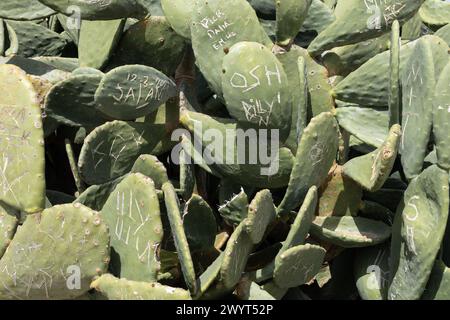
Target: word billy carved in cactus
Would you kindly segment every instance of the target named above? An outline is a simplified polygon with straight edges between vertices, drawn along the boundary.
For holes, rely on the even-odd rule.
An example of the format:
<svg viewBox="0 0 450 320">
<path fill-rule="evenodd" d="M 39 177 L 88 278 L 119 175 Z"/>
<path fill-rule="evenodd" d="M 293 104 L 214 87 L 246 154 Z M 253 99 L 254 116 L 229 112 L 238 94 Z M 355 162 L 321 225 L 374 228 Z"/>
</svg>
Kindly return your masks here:
<svg viewBox="0 0 450 320">
<path fill-rule="evenodd" d="M 192 149 L 189 155 L 188 163 L 202 164 L 211 165 L 215 164 L 237 165 L 260 165 L 260 174 L 266 176 L 271 176 L 277 173 L 279 169 L 279 153 L 280 145 L 278 129 L 257 129 L 250 128 L 246 129 L 231 127 L 224 131 L 217 129 L 204 129 L 202 122 L 194 120 L 193 137 L 190 132 L 184 129 L 178 129 L 173 132 L 171 137 L 172 141 L 179 141 L 187 138 Z M 184 147 L 182 142 L 172 149 L 171 158 L 175 164 L 180 164 L 179 153 Z"/>
<path fill-rule="evenodd" d="M 263 85 L 268 86 L 272 86 L 272 76 L 276 84 L 281 85 L 282 83 L 280 71 L 277 64 L 274 66 L 274 70 L 272 70 L 267 66 L 257 65 L 245 75 L 241 73 L 235 72 L 231 78 L 230 83 L 233 88 L 242 89 L 242 93 L 246 93 Z M 273 96 L 271 101 L 266 100 L 262 101 L 259 99 L 251 98 L 245 101 L 241 101 L 244 112 L 245 110 L 245 115 L 248 121 L 252 122 L 256 118 L 260 125 L 268 125 L 273 109 L 275 103 L 281 104 L 281 94 L 279 90 L 274 98 Z M 264 76 L 262 82 L 256 71 L 261 69 L 263 70 Z"/>
</svg>

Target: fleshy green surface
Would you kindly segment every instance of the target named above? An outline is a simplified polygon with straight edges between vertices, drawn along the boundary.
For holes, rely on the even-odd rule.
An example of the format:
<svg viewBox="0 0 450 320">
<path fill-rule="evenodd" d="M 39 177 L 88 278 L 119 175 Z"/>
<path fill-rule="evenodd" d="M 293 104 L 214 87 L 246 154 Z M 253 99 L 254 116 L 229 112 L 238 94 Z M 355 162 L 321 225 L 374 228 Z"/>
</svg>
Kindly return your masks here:
<svg viewBox="0 0 450 320">
<path fill-rule="evenodd" d="M 346 248 L 362 247 L 375 245 L 384 242 L 390 237 L 391 231 L 389 226 L 381 222 L 360 217 L 342 216 L 344 217 L 318 217 L 314 220 L 310 231 L 313 236 L 339 246 Z"/>
<path fill-rule="evenodd" d="M 2 285 L 0 289 L 0 299 L 71 299 L 82 295 L 90 289 L 90 284 L 94 277 L 106 272 L 109 261 L 109 238 L 108 229 L 100 214 L 80 204 L 67 204 L 46 209 L 40 214 L 29 216 L 24 223 L 17 231 L 11 243 L 0 261 L 0 281 Z"/>
<path fill-rule="evenodd" d="M 423 293 L 432 269 L 443 238 L 448 217 L 449 199 L 449 177 L 447 172 L 434 165 L 425 170 L 417 177 L 411 181 L 405 193 L 404 198 L 398 208 L 393 228 L 393 237 L 391 243 L 390 270 L 392 279 L 389 287 L 388 300 L 419 299 Z"/>
<path fill-rule="evenodd" d="M 151 179 L 139 173 L 131 174 L 121 181 L 110 195 L 102 209 L 101 213 L 110 230 L 111 238 L 110 242 L 112 251 L 110 269 L 113 274 L 130 280 L 152 282 L 156 281 L 160 265 L 158 254 L 158 250 L 163 238 L 163 229 L 161 220 L 159 203 L 154 184 Z"/>
<path fill-rule="evenodd" d="M 45 196 L 45 164 L 44 145 L 41 114 L 37 92 L 33 89 L 33 85 L 22 70 L 12 65 L 0 65 L 0 78 L 2 82 L 0 89 L 0 163 L 2 173 L 0 177 L 0 200 L 13 207 L 31 213 L 38 212 L 44 208 Z"/>
<path fill-rule="evenodd" d="M 142 65 L 126 65 L 114 69 L 107 73 L 102 79 L 96 91 L 95 96 L 96 108 L 106 115 L 114 119 L 121 120 L 133 120 L 152 113 L 161 105 L 165 103 L 168 99 L 176 96 L 177 92 L 176 85 L 172 80 L 156 69 Z"/>
<path fill-rule="evenodd" d="M 188 291 L 180 288 L 175 288 L 162 285 L 156 282 L 151 283 L 147 282 L 130 281 L 126 279 L 119 279 L 109 274 L 105 274 L 96 280 L 91 284 L 91 287 L 100 293 L 109 300 L 191 300 L 191 297 Z"/>
</svg>

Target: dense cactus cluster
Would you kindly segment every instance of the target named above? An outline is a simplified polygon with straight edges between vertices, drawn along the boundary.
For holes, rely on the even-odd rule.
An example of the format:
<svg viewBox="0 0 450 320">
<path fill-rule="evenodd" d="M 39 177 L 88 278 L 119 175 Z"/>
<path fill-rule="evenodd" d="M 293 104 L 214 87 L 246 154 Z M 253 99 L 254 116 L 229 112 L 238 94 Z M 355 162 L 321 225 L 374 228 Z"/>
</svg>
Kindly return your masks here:
<svg viewBox="0 0 450 320">
<path fill-rule="evenodd" d="M 0 0 L 0 299 L 231 299 L 250 300 L 273 299 L 450 299 L 449 171 L 450 167 L 450 2 L 438 0 Z"/>
</svg>

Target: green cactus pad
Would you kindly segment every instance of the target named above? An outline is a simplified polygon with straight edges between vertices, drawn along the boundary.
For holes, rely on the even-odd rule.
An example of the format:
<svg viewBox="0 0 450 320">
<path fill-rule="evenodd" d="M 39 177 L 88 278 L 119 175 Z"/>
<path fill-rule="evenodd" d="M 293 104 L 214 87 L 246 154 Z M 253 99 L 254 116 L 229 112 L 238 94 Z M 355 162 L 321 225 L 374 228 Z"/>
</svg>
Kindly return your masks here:
<svg viewBox="0 0 450 320">
<path fill-rule="evenodd" d="M 19 55 L 23 57 L 48 56 L 55 56 L 60 55 L 67 43 L 67 41 L 58 34 L 42 26 L 32 22 L 7 21 L 6 24 L 10 40 L 10 46 L 8 50 L 6 50 L 5 55 Z"/>
<path fill-rule="evenodd" d="M 318 217 L 314 220 L 310 230 L 310 233 L 317 238 L 345 248 L 363 247 L 376 245 L 383 242 L 389 238 L 391 234 L 391 228 L 382 222 L 359 217 L 344 216 L 342 217 Z"/>
<path fill-rule="evenodd" d="M 38 0 L 25 0 L 18 2 L 14 0 L 3 0 L 0 4 L 0 18 L 3 18 L 11 20 L 35 20 L 45 18 L 55 14 L 53 10 L 48 7 L 44 5 Z"/>
<path fill-rule="evenodd" d="M 142 154 L 152 154 L 156 155 L 161 154 L 170 149 L 175 144 L 171 141 L 164 124 L 154 124 L 113 121 L 98 127 L 87 136 L 84 142 L 80 155 L 78 164 L 82 178 L 87 184 L 102 184 L 117 178 L 129 172 L 137 158 Z"/>
<path fill-rule="evenodd" d="M 4 54 L 6 43 L 6 37 L 7 37 L 5 29 L 6 29 L 4 24 L 4 20 L 0 18 L 0 56 L 4 56 Z M 2 61 L 1 63 L 3 63 Z"/>
<path fill-rule="evenodd" d="M 294 0 L 280 0 L 275 3 L 276 11 L 276 19 L 277 23 L 276 28 L 276 33 L 277 43 L 283 45 L 287 45 L 292 42 L 292 41 L 298 33 L 306 18 L 311 4 L 312 0 L 304 0 L 300 1 Z"/>
<path fill-rule="evenodd" d="M 102 218 L 98 213 L 80 204 L 67 204 L 46 209 L 40 214 L 29 216 L 24 223 L 17 231 L 11 243 L 0 261 L 0 281 L 3 285 L 0 289 L 0 299 L 68 299 L 80 296 L 87 292 L 93 278 L 105 272 L 109 261 L 109 238 L 107 226 L 103 223 Z"/>
<path fill-rule="evenodd" d="M 289 94 L 288 80 L 282 64 L 277 59 L 268 48 L 261 44 L 253 42 L 239 42 L 231 47 L 227 55 L 223 58 L 222 71 L 222 88 L 228 112 L 234 118 L 238 121 L 252 124 L 260 128 L 280 129 L 280 133 L 281 139 L 286 138 L 290 125 L 290 119 L 292 111 L 291 98 Z"/>
<path fill-rule="evenodd" d="M 274 281 L 280 288 L 289 288 L 299 286 L 307 283 L 312 280 L 319 271 L 322 265 L 325 256 L 326 250 L 319 246 L 308 244 L 304 245 L 298 245 L 287 250 L 278 255 L 275 260 Z"/>
<path fill-rule="evenodd" d="M 392 28 L 390 44 L 391 44 L 390 51 L 390 76 L 389 99 L 389 123 L 390 127 L 396 124 L 400 124 L 400 101 L 401 97 L 400 90 L 400 47 L 401 43 L 400 34 L 400 26 L 397 20 L 393 22 Z"/>
<path fill-rule="evenodd" d="M 240 300 L 256 301 L 259 300 L 274 300 L 276 299 L 255 282 L 248 282 L 244 284 L 240 284 L 236 291 L 237 291 L 236 294 Z"/>
<path fill-rule="evenodd" d="M 401 38 L 404 40 L 415 40 L 419 38 L 422 34 L 422 30 L 423 24 L 419 14 L 419 12 L 417 12 L 414 16 L 403 24 L 401 32 Z"/>
<path fill-rule="evenodd" d="M 161 0 L 161 5 L 165 16 L 172 27 L 177 33 L 187 39 L 191 39 L 191 33 L 190 29 L 191 17 L 193 13 L 194 0 Z"/>
<path fill-rule="evenodd" d="M 373 109 L 369 108 L 353 107 L 342 107 L 336 109 L 335 116 L 340 126 L 360 140 L 371 146 L 378 148 L 380 148 L 389 132 L 389 116 L 387 111 Z"/>
<path fill-rule="evenodd" d="M 325 52 L 323 56 L 323 62 L 327 69 L 330 75 L 342 75 L 344 76 L 355 70 L 371 58 L 376 55 L 388 49 L 389 45 L 389 35 L 382 35 L 382 36 L 353 44 L 335 48 Z"/>
<path fill-rule="evenodd" d="M 361 186 L 343 174 L 343 166 L 335 165 L 330 171 L 328 180 L 321 186 L 318 210 L 318 215 L 323 216 L 342 216 L 347 215 L 356 216 L 361 203 L 361 200 L 363 193 Z"/>
<path fill-rule="evenodd" d="M 168 76 L 172 76 L 182 59 L 185 46 L 185 39 L 177 34 L 171 27 L 165 17 L 156 16 L 152 16 L 138 22 L 129 27 L 123 35 L 116 50 L 108 65 L 108 69 L 123 65 L 140 64 L 155 68 Z"/>
<path fill-rule="evenodd" d="M 450 139 L 449 139 L 450 123 L 450 60 L 446 67 L 442 70 L 441 75 L 436 85 L 435 94 L 433 101 L 433 132 L 436 148 L 438 164 L 441 168 L 448 170 L 450 169 Z"/>
<path fill-rule="evenodd" d="M 296 153 L 298 145 L 301 135 L 306 127 L 308 122 L 308 111 L 309 103 L 308 90 L 307 69 L 304 57 L 298 57 L 297 61 L 295 61 L 295 54 L 287 55 L 289 54 L 286 54 L 278 56 L 284 67 L 295 63 L 299 68 L 285 68 L 286 74 L 288 78 L 289 90 L 292 94 L 292 112 L 290 133 L 285 143 L 293 153 Z"/>
<path fill-rule="evenodd" d="M 84 127 L 82 126 L 94 127 L 106 122 L 106 119 L 102 118 L 101 114 L 95 109 L 96 105 L 94 99 L 95 92 L 102 78 L 100 75 L 88 75 L 77 75 L 71 76 L 67 79 L 59 82 L 50 88 L 45 98 L 45 110 L 48 116 L 60 123 L 71 126 Z"/>
<path fill-rule="evenodd" d="M 252 41 L 260 43 L 264 45 L 270 46 L 271 42 L 261 26 L 254 11 L 248 3 L 244 0 L 230 0 L 226 2 L 219 0 L 197 0 L 194 8 L 191 25 L 191 40 L 196 59 L 196 63 L 202 73 L 212 88 L 217 94 L 221 95 L 222 75 L 222 61 L 226 54 L 226 51 L 235 44 L 242 41 Z"/>
<path fill-rule="evenodd" d="M 308 51 L 315 55 L 334 47 L 355 43 L 376 37 L 389 31 L 394 20 L 398 20 L 401 23 L 405 22 L 415 14 L 425 0 L 388 0 L 382 3 L 371 4 L 358 0 L 348 0 L 340 6 L 340 13 L 335 15 L 337 19 L 318 35 L 308 47 Z"/>
<path fill-rule="evenodd" d="M 125 25 L 125 19 L 116 19 L 118 20 L 100 21 L 90 21 L 86 20 L 82 22 L 78 44 L 78 51 L 79 63 L 81 67 L 91 67 L 97 69 L 103 68 L 108 61 L 117 46 Z"/>
<path fill-rule="evenodd" d="M 391 275 L 392 279 L 389 289 L 388 299 L 392 300 L 403 299 L 419 299 L 425 288 L 432 269 L 443 238 L 448 217 L 449 199 L 449 176 L 447 172 L 434 165 L 426 169 L 416 178 L 412 180 L 405 192 L 404 199 L 399 206 L 394 224 L 391 245 Z"/>
<path fill-rule="evenodd" d="M 445 26 L 439 29 L 434 35 L 439 37 L 442 39 L 450 46 L 450 23 Z"/>
<path fill-rule="evenodd" d="M 195 166 L 190 161 L 190 157 L 183 148 L 180 152 L 180 189 L 183 199 L 188 200 L 192 195 L 194 191 L 196 182 L 195 173 Z"/>
<path fill-rule="evenodd" d="M 426 154 L 427 145 L 429 141 L 432 128 L 433 108 L 432 109 L 433 102 L 435 85 L 436 85 L 432 50 L 428 42 L 422 39 L 419 39 L 409 59 L 401 78 L 402 88 L 402 127 L 403 131 L 400 146 L 401 158 L 403 169 L 407 178 L 411 179 L 417 176 L 421 172 Z"/>
<path fill-rule="evenodd" d="M 19 222 L 17 218 L 17 213 L 13 210 L 9 208 L 4 205 L 0 205 L 0 258 L 1 258 L 9 245 L 16 231 Z"/>
<path fill-rule="evenodd" d="M 163 229 L 160 214 L 159 202 L 156 193 L 153 180 L 139 173 L 128 176 L 120 182 L 111 194 L 102 209 L 101 213 L 110 230 L 112 254 L 110 268 L 115 275 L 135 281 L 155 282 L 160 266 L 158 255 L 158 248 L 162 241 L 163 235 Z"/>
<path fill-rule="evenodd" d="M 304 57 L 307 73 L 307 84 L 308 84 L 310 111 L 308 108 L 308 116 L 313 117 L 318 115 L 323 112 L 333 111 L 334 107 L 334 100 L 332 94 L 332 88 L 329 82 L 327 69 L 313 59 L 309 54 L 307 50 L 293 44 L 289 52 L 285 53 L 277 54 L 277 57 L 283 65 L 288 77 L 290 86 L 297 86 L 294 79 L 292 82 L 295 83 L 291 84 L 291 76 L 289 75 L 293 72 L 297 72 L 297 68 L 292 68 L 292 64 L 298 62 L 299 57 Z M 293 96 L 294 107 L 296 100 L 296 95 L 302 93 L 302 90 L 295 89 L 290 91 Z M 295 106 L 293 109 L 293 114 L 295 117 Z"/>
<path fill-rule="evenodd" d="M 433 0 L 426 0 L 422 6 L 420 7 L 419 12 L 420 17 L 425 24 L 432 26 L 442 26 L 450 23 L 450 5 L 447 1 Z"/>
<path fill-rule="evenodd" d="M 390 73 L 389 69 L 390 51 L 386 51 L 375 56 L 349 75 L 335 87 L 334 91 L 337 99 L 362 105 L 366 105 L 384 107 L 388 105 L 389 101 Z M 400 77 L 411 71 L 405 67 L 415 47 L 419 41 L 428 42 L 432 50 L 434 60 L 436 77 L 437 78 L 447 62 L 449 46 L 441 39 L 433 35 L 426 35 L 417 40 L 405 44 L 400 47 Z"/>
<path fill-rule="evenodd" d="M 45 164 L 44 145 L 40 105 L 38 95 L 29 79 L 21 69 L 12 65 L 0 65 L 0 130 L 1 134 L 0 139 L 0 163 L 1 167 L 0 184 L 2 192 L 0 192 L 0 200 L 13 207 L 31 213 L 40 211 L 44 208 L 45 194 Z"/>
<path fill-rule="evenodd" d="M 203 294 L 211 287 L 218 278 L 218 277 L 224 257 L 224 253 L 222 252 L 214 261 L 200 276 L 198 282 L 199 280 L 199 291 L 196 297 L 197 298 L 198 298 Z"/>
<path fill-rule="evenodd" d="M 285 296 L 288 291 L 288 288 L 282 288 L 278 286 L 275 282 L 276 281 L 269 281 L 261 286 L 261 289 L 268 293 L 271 296 L 278 300 L 280 300 Z"/>
<path fill-rule="evenodd" d="M 227 200 L 224 204 L 220 206 L 218 210 L 221 216 L 228 224 L 232 226 L 236 226 L 247 217 L 248 211 L 248 206 L 249 204 L 247 195 L 243 189 L 241 192 L 234 195 L 231 199 Z"/>
<path fill-rule="evenodd" d="M 194 112 L 188 111 L 184 109 L 181 113 L 180 118 L 180 123 L 193 134 L 192 140 L 185 149 L 190 156 L 196 155 L 192 160 L 196 164 L 208 163 L 208 166 L 213 174 L 220 177 L 225 176 L 235 183 L 243 185 L 251 185 L 263 188 L 268 187 L 274 188 L 286 185 L 292 168 L 292 153 L 286 148 L 275 149 L 278 140 L 273 142 L 274 153 L 268 155 L 266 164 L 262 163 L 261 158 L 257 159 L 255 164 L 249 163 L 249 154 L 255 156 L 251 153 L 252 147 L 257 147 L 259 151 L 265 153 L 260 149 L 266 146 L 258 141 L 259 136 L 255 129 L 255 138 L 245 138 L 247 128 L 242 127 L 235 122 L 229 119 L 210 117 L 206 115 Z M 220 147 L 212 143 L 208 135 L 212 133 L 217 134 L 218 139 L 224 139 Z M 195 149 L 194 143 L 199 147 Z M 272 144 L 270 140 L 267 144 Z M 201 158 L 205 155 L 205 159 Z M 268 136 L 270 139 L 270 132 Z"/>
<path fill-rule="evenodd" d="M 152 155 L 144 154 L 138 157 L 131 170 L 132 173 L 140 173 L 152 179 L 155 185 L 155 189 L 161 189 L 163 184 L 169 181 L 166 168 L 164 167 L 163 163 L 160 162 L 157 157 Z"/>
<path fill-rule="evenodd" d="M 308 126 L 303 132 L 297 152 L 288 187 L 285 195 L 277 210 L 279 215 L 284 216 L 299 205 L 306 195 L 310 187 L 314 185 L 318 187 L 324 182 L 335 159 L 338 148 L 338 126 L 332 114 L 328 112 L 319 115 L 312 119 Z"/>
<path fill-rule="evenodd" d="M 232 289 L 239 281 L 244 271 L 250 254 L 254 245 L 250 237 L 246 231 L 244 221 L 236 228 L 228 241 L 224 252 L 224 256 L 221 267 L 219 279 L 225 288 Z"/>
<path fill-rule="evenodd" d="M 265 232 L 270 223 L 274 221 L 276 217 L 276 213 L 271 193 L 268 189 L 261 191 L 257 194 L 249 205 L 248 214 L 244 221 L 245 229 L 249 236 L 249 237 L 254 244 L 258 244 L 263 238 Z"/>
<path fill-rule="evenodd" d="M 70 17 L 72 16 L 86 20 L 111 20 L 135 16 L 137 17 L 145 15 L 145 8 L 138 4 L 138 2 L 133 0 L 110 0 L 106 2 L 95 2 L 83 0 L 38 0 L 43 4 L 61 13 Z"/>
<path fill-rule="evenodd" d="M 213 212 L 207 202 L 198 195 L 194 194 L 187 202 L 184 209 L 182 219 L 187 240 L 191 251 L 198 251 L 210 249 L 214 247 L 215 237 L 216 239 L 217 227 L 216 220 Z"/>
<path fill-rule="evenodd" d="M 389 176 L 394 165 L 398 151 L 401 135 L 401 129 L 400 125 L 394 125 L 391 129 L 384 143 L 376 150 L 366 155 L 354 158 L 347 162 L 344 166 L 344 174 L 358 183 L 367 190 L 371 192 L 379 190 L 383 185 Z"/>
<path fill-rule="evenodd" d="M 71 74 L 72 76 L 79 75 L 95 75 L 103 77 L 104 75 L 105 74 L 101 71 L 97 69 L 90 67 L 79 67 L 75 69 L 74 69 Z"/>
<path fill-rule="evenodd" d="M 163 285 L 156 282 L 150 283 L 146 282 L 132 281 L 125 279 L 119 279 L 109 274 L 105 274 L 92 282 L 91 287 L 109 300 L 191 300 L 191 297 L 188 291 L 180 288 L 175 288 Z"/>
<path fill-rule="evenodd" d="M 153 112 L 170 98 L 176 96 L 177 92 L 175 83 L 169 78 L 157 70 L 153 68 L 141 65 L 128 65 L 114 69 L 106 74 L 101 81 L 99 86 L 95 94 L 95 101 L 97 105 L 97 109 L 106 115 L 115 119 L 122 120 L 132 120 L 149 114 Z"/>
<path fill-rule="evenodd" d="M 162 185 L 162 190 L 164 193 L 164 199 L 172 233 L 174 240 L 176 249 L 186 284 L 190 291 L 195 295 L 198 290 L 198 285 L 187 237 L 183 226 L 183 222 L 179 206 L 179 202 L 173 185 L 169 182 Z"/>
<path fill-rule="evenodd" d="M 31 59 L 37 61 L 44 63 L 53 67 L 53 68 L 68 72 L 72 72 L 73 71 L 80 66 L 77 58 L 55 57 L 48 57 L 44 56 L 42 57 L 35 57 Z"/>
<path fill-rule="evenodd" d="M 207 173 L 216 175 L 217 177 L 221 177 L 221 175 L 217 170 L 213 170 L 212 168 L 207 165 L 203 158 L 202 152 L 201 148 L 199 148 L 195 147 L 188 135 L 182 135 L 180 139 L 180 143 L 182 147 L 183 151 L 185 151 L 184 155 L 188 157 L 189 161 L 190 161 L 201 168 Z"/>
<path fill-rule="evenodd" d="M 334 22 L 335 18 L 333 11 L 323 2 L 320 0 L 312 0 L 307 16 L 301 28 L 301 31 L 308 31 L 313 30 L 319 33 L 332 23 Z"/>
<path fill-rule="evenodd" d="M 78 196 L 74 203 L 80 203 L 94 210 L 99 211 L 102 209 L 107 200 L 109 196 L 120 182 L 126 177 L 124 176 L 116 179 L 110 182 L 105 183 L 100 185 L 93 185 L 88 188 Z"/>
<path fill-rule="evenodd" d="M 312 186 L 309 190 L 297 215 L 294 221 L 290 227 L 290 229 L 286 239 L 283 243 L 282 247 L 279 252 L 279 254 L 289 249 L 298 245 L 304 244 L 309 232 L 309 230 L 314 219 L 318 201 L 317 188 L 318 187 Z"/>
<path fill-rule="evenodd" d="M 431 272 L 428 282 L 421 299 L 426 300 L 450 300 L 450 270 L 441 260 L 437 260 Z"/>
<path fill-rule="evenodd" d="M 388 262 L 389 256 L 389 243 L 361 249 L 356 252 L 354 263 L 354 273 L 359 294 L 363 300 L 386 300 L 389 283 L 389 266 Z"/>
</svg>

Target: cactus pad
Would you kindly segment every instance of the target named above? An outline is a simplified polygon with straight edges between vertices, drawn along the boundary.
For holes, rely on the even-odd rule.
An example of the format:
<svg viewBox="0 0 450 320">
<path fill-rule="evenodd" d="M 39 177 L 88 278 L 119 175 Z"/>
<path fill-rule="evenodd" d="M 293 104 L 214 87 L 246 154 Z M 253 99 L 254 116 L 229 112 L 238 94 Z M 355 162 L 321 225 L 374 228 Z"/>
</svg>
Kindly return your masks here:
<svg viewBox="0 0 450 320">
<path fill-rule="evenodd" d="M 33 89 L 33 85 L 22 70 L 12 65 L 0 65 L 0 78 L 2 82 L 0 89 L 0 142 L 0 164 L 1 168 L 0 183 L 0 200 L 13 207 L 31 213 L 38 212 L 44 208 L 45 194 L 44 168 L 45 166 L 44 145 L 41 114 L 37 92 Z"/>
<path fill-rule="evenodd" d="M 363 156 L 354 158 L 344 165 L 344 174 L 360 184 L 363 187 L 367 190 L 372 192 L 380 189 L 390 174 L 396 158 L 401 137 L 401 127 L 398 125 L 394 125 L 391 129 L 388 136 L 382 146 L 373 152 Z"/>
<path fill-rule="evenodd" d="M 278 208 L 278 215 L 285 215 L 300 204 L 311 186 L 320 186 L 325 180 L 336 156 L 338 145 L 338 127 L 336 122 L 331 113 L 323 113 L 312 119 L 309 125 L 303 132 L 296 155 L 294 167 L 292 171 L 287 191 L 281 203 Z"/>
<path fill-rule="evenodd" d="M 106 271 L 109 260 L 109 240 L 108 229 L 98 213 L 80 204 L 67 204 L 46 209 L 40 214 L 29 216 L 24 223 L 17 231 L 11 243 L 0 261 L 0 281 L 2 285 L 0 291 L 0 299 L 68 299 L 80 296 L 87 292 L 91 281 Z"/>
<path fill-rule="evenodd" d="M 16 215 L 17 213 L 12 210 L 4 205 L 0 205 L 0 258 L 2 257 L 5 251 L 9 245 L 16 231 L 19 222 Z"/>
<path fill-rule="evenodd" d="M 198 290 L 198 286 L 188 241 L 183 226 L 183 222 L 180 210 L 179 203 L 174 187 L 169 181 L 162 185 L 162 190 L 164 193 L 164 199 L 172 233 L 183 273 L 186 284 L 192 293 L 195 295 Z"/>
<path fill-rule="evenodd" d="M 170 140 L 164 124 L 153 124 L 113 121 L 98 127 L 89 134 L 85 139 L 78 163 L 81 175 L 84 181 L 90 184 L 102 184 L 117 178 L 129 172 L 137 158 L 142 154 L 149 153 L 157 155 L 169 150 L 173 144 Z"/>
<path fill-rule="evenodd" d="M 194 194 L 186 203 L 183 213 L 183 225 L 189 246 L 191 251 L 201 250 L 205 250 L 213 248 L 217 231 L 217 226 L 214 214 L 208 203 L 199 196 Z"/>
<path fill-rule="evenodd" d="M 188 291 L 181 289 L 162 285 L 156 282 L 150 283 L 146 282 L 132 281 L 125 279 L 119 279 L 109 274 L 106 274 L 92 282 L 91 287 L 100 293 L 109 300 L 191 300 L 191 297 Z"/>
<path fill-rule="evenodd" d="M 433 100 L 433 132 L 435 140 L 438 165 L 442 168 L 448 170 L 450 169 L 450 141 L 449 137 L 450 123 L 450 69 L 450 59 L 446 67 L 443 69 L 435 88 L 435 96 Z"/>
<path fill-rule="evenodd" d="M 110 268 L 114 274 L 131 280 L 152 282 L 156 280 L 156 276 L 160 267 L 159 263 L 158 250 L 163 238 L 163 229 L 160 214 L 159 203 L 153 181 L 139 173 L 128 176 L 119 183 L 107 200 L 101 212 L 104 219 L 110 229 L 112 254 Z"/>
<path fill-rule="evenodd" d="M 275 260 L 274 281 L 279 287 L 284 288 L 296 287 L 307 283 L 312 280 L 319 271 L 322 265 L 325 256 L 326 250 L 319 246 L 308 244 L 304 245 L 299 245 L 291 248 L 278 255 Z"/>
<path fill-rule="evenodd" d="M 155 185 L 155 189 L 161 189 L 163 184 L 169 181 L 166 168 L 164 166 L 155 156 L 146 154 L 141 154 L 134 164 L 131 170 L 132 173 L 140 173 L 152 179 Z"/>
<path fill-rule="evenodd" d="M 106 74 L 101 81 L 99 86 L 95 94 L 95 100 L 98 110 L 110 117 L 121 120 L 132 120 L 149 114 L 155 111 L 157 107 L 165 103 L 169 98 L 174 97 L 177 93 L 176 87 L 172 80 L 154 68 L 138 65 L 129 65 L 114 69 Z"/>
<path fill-rule="evenodd" d="M 228 53 L 223 60 L 222 90 L 229 113 L 237 120 L 241 122 L 247 122 L 261 128 L 280 129 L 280 137 L 287 137 L 287 133 L 290 127 L 290 119 L 292 111 L 291 98 L 288 92 L 287 77 L 282 65 L 271 52 L 268 48 L 261 44 L 253 42 L 239 42 L 231 47 Z"/>
<path fill-rule="evenodd" d="M 316 217 L 311 227 L 310 233 L 317 238 L 345 248 L 362 247 L 375 245 L 383 242 L 389 238 L 391 234 L 390 227 L 381 222 L 359 217 L 344 216 L 342 217 Z"/>
<path fill-rule="evenodd" d="M 388 299 L 392 300 L 403 299 L 419 299 L 424 290 L 432 269 L 443 238 L 448 217 L 449 199 L 449 177 L 447 172 L 433 165 L 422 172 L 419 176 L 412 180 L 405 193 L 404 199 L 398 209 L 393 229 L 398 231 L 393 233 L 391 244 L 391 274 L 392 280 L 389 288 Z"/>
</svg>

